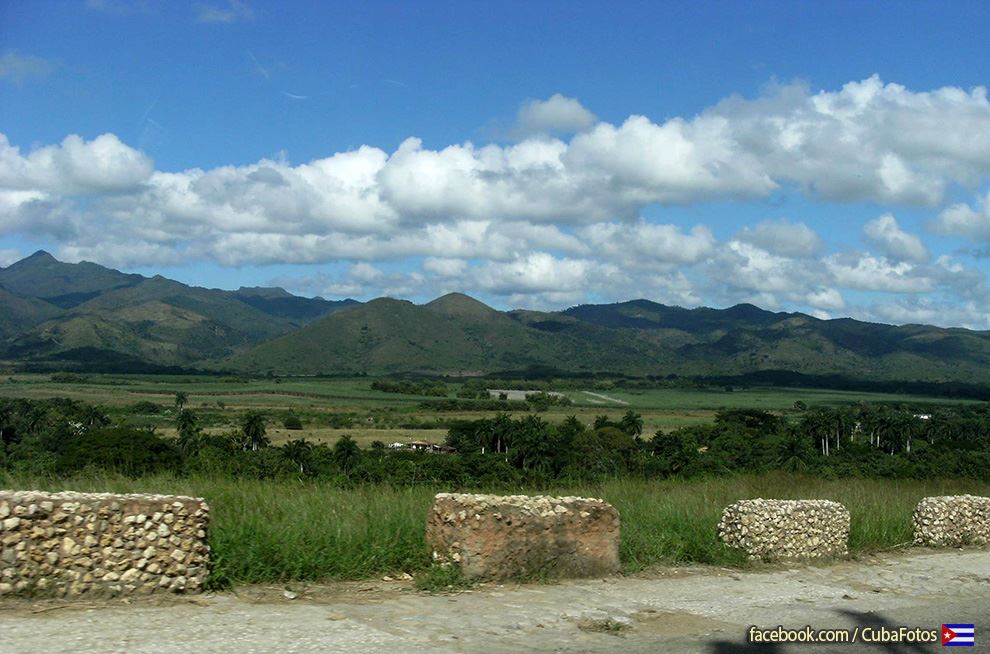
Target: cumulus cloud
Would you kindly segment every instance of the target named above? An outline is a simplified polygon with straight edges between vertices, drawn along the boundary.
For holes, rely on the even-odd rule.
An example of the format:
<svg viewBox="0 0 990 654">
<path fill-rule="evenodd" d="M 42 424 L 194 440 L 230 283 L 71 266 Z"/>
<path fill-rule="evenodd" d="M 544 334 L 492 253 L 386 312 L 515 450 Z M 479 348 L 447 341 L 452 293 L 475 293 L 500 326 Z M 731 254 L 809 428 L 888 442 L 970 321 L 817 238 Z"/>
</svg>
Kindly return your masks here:
<svg viewBox="0 0 990 654">
<path fill-rule="evenodd" d="M 733 239 L 722 245 L 704 268 L 708 279 L 718 285 L 709 292 L 722 303 L 748 302 L 769 308 L 780 308 L 781 298 L 805 305 L 812 290 L 816 290 L 826 282 L 825 275 L 820 266 L 809 265 L 809 261 L 777 255 L 744 241 Z"/>
<path fill-rule="evenodd" d="M 0 79 L 20 84 L 29 79 L 45 77 L 51 73 L 53 66 L 51 62 L 43 58 L 31 55 L 21 55 L 14 52 L 6 52 L 0 59 Z"/>
<path fill-rule="evenodd" d="M 814 230 L 803 223 L 791 223 L 785 220 L 765 220 L 752 227 L 744 227 L 735 238 L 741 241 L 747 242 L 770 253 L 785 257 L 811 257 L 820 253 L 823 248 L 823 242 Z"/>
<path fill-rule="evenodd" d="M 929 260 L 929 251 L 918 237 L 902 230 L 893 215 L 885 214 L 866 223 L 863 229 L 866 239 L 882 253 L 892 260 L 921 263 Z"/>
<path fill-rule="evenodd" d="M 18 250 L 3 248 L 5 249 L 0 249 L 0 268 L 6 267 L 23 258 L 23 255 Z"/>
<path fill-rule="evenodd" d="M 939 204 L 947 188 L 970 187 L 990 180 L 990 109 L 984 89 L 943 88 L 920 93 L 872 78 L 815 94 L 801 84 L 772 87 L 756 98 L 729 98 L 695 116 L 658 121 L 636 114 L 617 124 L 598 121 L 575 100 L 559 96 L 525 105 L 519 118 L 532 132 L 514 144 L 457 143 L 433 149 L 411 136 L 392 152 L 369 144 L 297 164 L 281 158 L 206 169 L 159 171 L 147 156 L 110 133 L 88 140 L 72 134 L 59 143 L 23 150 L 0 135 L 0 235 L 57 241 L 59 254 L 118 266 L 211 261 L 230 266 L 277 263 L 322 264 L 344 262 L 355 267 L 320 286 L 337 291 L 430 288 L 429 278 L 512 301 L 528 296 L 544 302 L 647 296 L 682 303 L 749 300 L 771 306 L 797 305 L 824 312 L 854 310 L 841 294 L 847 289 L 912 296 L 932 292 L 990 308 L 983 276 L 942 257 L 933 262 L 924 243 L 887 213 L 865 224 L 862 231 L 873 252 L 825 254 L 822 239 L 805 223 L 770 219 L 744 228 L 722 243 L 706 224 L 677 224 L 665 206 L 784 197 L 797 191 L 817 200 L 895 204 Z M 990 199 L 946 208 L 932 224 L 937 232 L 990 241 Z M 393 261 L 422 266 L 415 274 L 388 272 Z"/>
<path fill-rule="evenodd" d="M 60 195 L 78 195 L 135 190 L 153 174 L 153 163 L 146 155 L 124 144 L 114 134 L 104 134 L 88 142 L 76 135 L 67 136 L 61 144 L 38 148 L 25 155 L 21 153 L 19 148 L 11 145 L 4 134 L 0 134 L 0 190 L 13 190 Z"/>
<path fill-rule="evenodd" d="M 985 241 L 990 241 L 990 191 L 986 196 L 978 200 L 973 206 L 963 203 L 954 204 L 942 211 L 932 223 L 933 230 L 938 233 L 975 239 Z"/>
<path fill-rule="evenodd" d="M 852 289 L 898 293 L 924 293 L 934 289 L 933 280 L 926 276 L 920 275 L 914 265 L 905 261 L 895 262 L 865 254 L 859 255 L 832 255 L 825 259 L 825 265 L 839 286 Z"/>
<path fill-rule="evenodd" d="M 867 319 L 896 324 L 928 324 L 946 326 L 960 326 L 972 329 L 987 330 L 990 326 L 990 317 L 984 307 L 972 302 L 961 303 L 924 297 L 909 297 L 892 302 L 874 303 L 864 308 L 864 318 Z"/>
<path fill-rule="evenodd" d="M 556 94 L 545 100 L 530 100 L 523 104 L 518 113 L 516 131 L 522 135 L 579 132 L 590 128 L 598 119 L 577 100 L 560 94 Z"/>
<path fill-rule="evenodd" d="M 810 194 L 837 201 L 874 200 L 897 203 L 931 205 L 941 200 L 947 183 L 975 184 L 990 172 L 990 106 L 984 86 L 967 91 L 956 87 L 945 87 L 928 92 L 915 92 L 897 84 L 884 84 L 876 75 L 860 82 L 850 82 L 837 91 L 821 91 L 812 95 L 804 85 L 777 86 L 753 101 L 735 97 L 724 101 L 702 115 L 725 120 L 733 139 L 757 157 L 770 177 L 796 183 Z"/>
<path fill-rule="evenodd" d="M 423 269 L 428 272 L 443 278 L 450 278 L 459 277 L 463 275 L 467 268 L 467 262 L 462 259 L 452 258 L 427 257 L 423 263 Z"/>
<path fill-rule="evenodd" d="M 499 295 L 508 295 L 522 292 L 533 293 L 560 292 L 570 292 L 583 289 L 590 275 L 595 274 L 607 274 L 615 270 L 589 260 L 565 258 L 557 258 L 545 252 L 535 252 L 508 262 L 492 262 L 476 270 L 475 275 L 479 287 L 486 291 Z"/>
<path fill-rule="evenodd" d="M 633 223 L 623 223 L 613 222 L 592 224 L 579 230 L 580 237 L 595 253 L 617 263 L 635 264 L 666 270 L 677 264 L 694 264 L 709 256 L 714 251 L 715 239 L 709 228 L 699 224 L 686 233 L 679 226 L 667 224 L 653 224 L 641 219 Z"/>
<path fill-rule="evenodd" d="M 825 311 L 838 311 L 844 309 L 846 305 L 843 297 L 838 290 L 831 288 L 823 288 L 807 294 L 804 299 L 806 304 L 817 309 Z"/>
</svg>

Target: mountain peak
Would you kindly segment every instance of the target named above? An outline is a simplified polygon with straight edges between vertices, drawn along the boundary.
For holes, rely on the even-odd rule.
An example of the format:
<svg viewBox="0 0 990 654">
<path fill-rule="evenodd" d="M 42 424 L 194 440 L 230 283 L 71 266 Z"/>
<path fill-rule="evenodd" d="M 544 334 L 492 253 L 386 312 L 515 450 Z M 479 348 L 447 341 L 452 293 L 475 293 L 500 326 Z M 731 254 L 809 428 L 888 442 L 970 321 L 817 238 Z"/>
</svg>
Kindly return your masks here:
<svg viewBox="0 0 990 654">
<path fill-rule="evenodd" d="M 58 261 L 55 257 L 48 252 L 42 249 L 40 249 L 24 259 L 23 261 Z"/>
<path fill-rule="evenodd" d="M 41 265 L 47 265 L 61 263 L 53 256 L 45 250 L 38 250 L 32 254 L 10 265 L 7 270 L 31 267 Z"/>
<path fill-rule="evenodd" d="M 485 304 L 463 293 L 453 292 L 442 296 L 426 304 L 425 307 L 437 312 L 454 316 L 477 317 L 487 317 L 497 312 Z"/>
<path fill-rule="evenodd" d="M 280 287 L 249 287 L 241 286 L 236 292 L 238 295 L 251 297 L 272 298 L 292 298 L 297 297 Z"/>
</svg>

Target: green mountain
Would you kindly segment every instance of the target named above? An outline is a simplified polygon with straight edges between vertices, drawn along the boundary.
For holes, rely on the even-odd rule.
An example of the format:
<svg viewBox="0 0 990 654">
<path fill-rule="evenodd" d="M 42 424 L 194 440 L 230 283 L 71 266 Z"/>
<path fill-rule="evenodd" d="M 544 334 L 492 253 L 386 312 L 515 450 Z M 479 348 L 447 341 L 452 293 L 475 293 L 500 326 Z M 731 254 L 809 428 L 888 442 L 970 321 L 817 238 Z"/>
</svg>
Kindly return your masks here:
<svg viewBox="0 0 990 654">
<path fill-rule="evenodd" d="M 354 303 L 350 300 L 339 302 L 295 297 L 281 289 L 241 289 L 235 292 L 193 287 L 158 276 L 151 278 L 127 274 L 87 262 L 72 264 L 60 262 L 46 252 L 39 252 L 0 271 L 0 358 L 22 364 L 97 367 L 103 358 L 118 365 L 121 361 L 160 366 L 195 366 L 288 333 L 321 316 Z"/>
<path fill-rule="evenodd" d="M 641 375 L 730 376 L 769 371 L 788 371 L 812 375 L 839 374 L 874 380 L 969 381 L 990 382 L 990 333 L 912 325 L 897 327 L 845 319 L 822 320 L 799 313 L 773 313 L 745 304 L 723 309 L 670 307 L 644 300 L 604 305 L 583 305 L 560 312 L 515 311 L 502 313 L 466 296 L 452 293 L 422 306 L 394 299 L 381 299 L 338 311 L 294 332 L 239 353 L 222 364 L 236 370 L 296 374 L 425 372 L 458 374 L 521 370 L 538 366 L 573 372 L 616 372 Z"/>
<path fill-rule="evenodd" d="M 14 335 L 32 327 L 37 324 L 55 316 L 61 312 L 59 308 L 40 299 L 18 296 L 0 285 L 0 339 Z"/>
<path fill-rule="evenodd" d="M 141 275 L 124 273 L 89 262 L 70 264 L 61 262 L 45 251 L 39 251 L 26 258 L 0 270 L 0 285 L 21 296 L 37 298 L 62 308 L 70 308 L 95 297 L 106 291 L 136 285 L 144 279 Z"/>
<path fill-rule="evenodd" d="M 68 264 L 41 251 L 0 271 L 0 361 L 27 367 L 105 369 L 132 369 L 176 366 L 290 374 L 405 373 L 476 374 L 537 369 L 579 373 L 608 372 L 634 375 L 728 377 L 760 375 L 840 375 L 857 380 L 990 383 L 990 333 L 916 325 L 893 326 L 846 319 L 822 320 L 799 313 L 774 313 L 745 303 L 725 309 L 670 307 L 643 299 L 613 304 L 576 306 L 560 312 L 517 310 L 503 313 L 463 294 L 453 293 L 423 305 L 384 297 L 367 303 L 296 297 L 280 288 L 243 288 L 233 291 L 193 287 L 165 278 L 126 274 L 91 263 Z"/>
</svg>

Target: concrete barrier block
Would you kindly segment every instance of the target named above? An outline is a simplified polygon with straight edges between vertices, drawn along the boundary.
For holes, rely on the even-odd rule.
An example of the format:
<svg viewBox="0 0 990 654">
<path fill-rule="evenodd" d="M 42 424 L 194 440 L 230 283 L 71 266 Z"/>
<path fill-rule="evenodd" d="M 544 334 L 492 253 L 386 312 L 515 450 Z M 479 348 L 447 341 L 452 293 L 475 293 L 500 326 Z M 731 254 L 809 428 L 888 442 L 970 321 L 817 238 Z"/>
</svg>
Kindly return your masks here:
<svg viewBox="0 0 990 654">
<path fill-rule="evenodd" d="M 724 510 L 718 528 L 719 537 L 729 546 L 743 549 L 751 558 L 763 560 L 779 560 L 839 556 L 847 554 L 850 519 L 848 510 L 841 504 L 825 500 L 779 500 L 754 499 L 738 501 Z"/>
<path fill-rule="evenodd" d="M 575 497 L 509 496 L 441 493 L 437 495 L 427 521 L 426 538 L 435 558 L 439 563 L 458 565 L 467 577 L 500 579 L 536 575 L 580 577 L 615 573 L 619 568 L 619 514 L 613 507 L 602 500 Z"/>
</svg>

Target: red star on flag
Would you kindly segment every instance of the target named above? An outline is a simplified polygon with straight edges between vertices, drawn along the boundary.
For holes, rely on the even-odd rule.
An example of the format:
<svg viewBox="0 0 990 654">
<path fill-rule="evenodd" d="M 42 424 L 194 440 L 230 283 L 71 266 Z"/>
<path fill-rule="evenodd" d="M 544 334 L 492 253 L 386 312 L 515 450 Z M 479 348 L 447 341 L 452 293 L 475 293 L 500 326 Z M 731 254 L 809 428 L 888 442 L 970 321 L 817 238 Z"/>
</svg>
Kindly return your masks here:
<svg viewBox="0 0 990 654">
<path fill-rule="evenodd" d="M 943 624 L 942 627 L 942 644 L 943 646 L 952 641 L 957 636 L 956 632 L 951 629 L 947 626 Z"/>
</svg>

